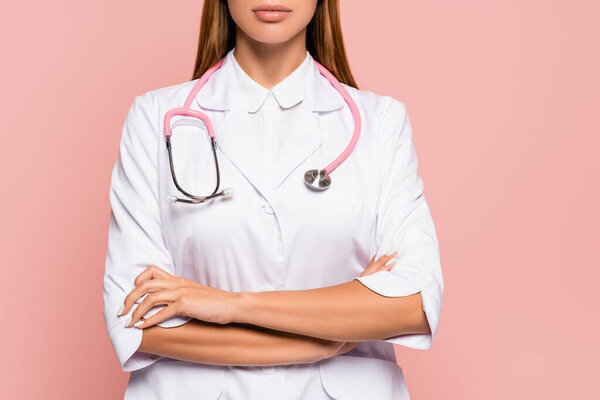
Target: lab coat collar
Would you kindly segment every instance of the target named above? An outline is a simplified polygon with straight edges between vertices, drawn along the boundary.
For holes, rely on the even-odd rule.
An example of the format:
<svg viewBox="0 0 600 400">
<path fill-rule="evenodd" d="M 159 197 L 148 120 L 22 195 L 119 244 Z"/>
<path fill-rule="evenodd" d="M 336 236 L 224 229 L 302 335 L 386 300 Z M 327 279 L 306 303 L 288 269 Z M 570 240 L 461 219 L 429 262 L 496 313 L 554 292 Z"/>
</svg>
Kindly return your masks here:
<svg viewBox="0 0 600 400">
<path fill-rule="evenodd" d="M 246 107 L 247 111 L 253 113 L 257 111 L 262 105 L 271 91 L 279 105 L 284 108 L 289 108 L 294 106 L 303 100 L 306 79 L 310 71 L 309 69 L 312 58 L 307 50 L 303 62 L 285 78 L 269 89 L 261 85 L 253 79 L 244 71 L 235 58 L 234 51 L 230 50 L 226 56 L 233 67 L 235 76 L 235 80 L 239 84 L 235 87 L 241 92 L 238 98 L 245 98 L 247 103 Z"/>
<path fill-rule="evenodd" d="M 225 111 L 235 109 L 244 109 L 250 112 L 254 112 L 258 110 L 268 95 L 269 89 L 265 88 L 249 77 L 237 63 L 233 54 L 234 46 L 226 55 L 222 65 L 209 79 L 199 91 L 195 98 L 197 104 L 206 109 Z M 291 107 L 302 101 L 306 102 L 310 110 L 317 112 L 324 112 L 331 111 L 341 108 L 344 104 L 343 98 L 319 71 L 309 51 L 307 49 L 305 59 L 299 67 L 272 88 L 273 93 L 281 106 L 285 108 Z"/>
</svg>

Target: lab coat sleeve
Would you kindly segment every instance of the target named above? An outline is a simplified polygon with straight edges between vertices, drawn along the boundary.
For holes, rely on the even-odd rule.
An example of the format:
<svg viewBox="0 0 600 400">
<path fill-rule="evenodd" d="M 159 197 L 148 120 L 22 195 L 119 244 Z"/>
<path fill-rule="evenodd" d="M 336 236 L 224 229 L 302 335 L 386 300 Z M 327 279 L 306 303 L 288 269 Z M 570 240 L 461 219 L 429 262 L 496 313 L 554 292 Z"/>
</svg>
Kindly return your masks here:
<svg viewBox="0 0 600 400">
<path fill-rule="evenodd" d="M 134 287 L 135 278 L 150 265 L 155 265 L 174 275 L 175 270 L 173 260 L 163 240 L 159 204 L 157 164 L 159 132 L 160 123 L 151 95 L 147 93 L 135 98 L 128 112 L 122 131 L 118 157 L 112 171 L 109 196 L 111 208 L 103 289 L 104 305 L 104 316 L 109 336 L 121 366 L 126 371 L 138 370 L 155 362 L 161 357 L 137 351 L 142 340 L 142 329 L 125 327 L 137 305 L 125 316 L 119 317 L 118 312 L 126 296 Z M 165 327 L 181 325 L 190 318 L 175 317 L 158 324 Z M 155 307 L 144 316 L 148 317 L 165 307 Z"/>
<path fill-rule="evenodd" d="M 433 220 L 423 191 L 424 185 L 418 173 L 418 162 L 412 135 L 412 129 L 405 104 L 387 95 L 387 104 L 380 120 L 380 163 L 382 182 L 376 225 L 376 257 L 398 250 L 395 266 L 389 271 L 380 271 L 373 274 L 355 278 L 370 289 L 384 296 L 395 297 L 420 293 L 431 334 L 406 334 L 384 339 L 383 341 L 418 349 L 430 349 L 437 331 L 443 292 L 443 280 L 437 236 Z"/>
</svg>

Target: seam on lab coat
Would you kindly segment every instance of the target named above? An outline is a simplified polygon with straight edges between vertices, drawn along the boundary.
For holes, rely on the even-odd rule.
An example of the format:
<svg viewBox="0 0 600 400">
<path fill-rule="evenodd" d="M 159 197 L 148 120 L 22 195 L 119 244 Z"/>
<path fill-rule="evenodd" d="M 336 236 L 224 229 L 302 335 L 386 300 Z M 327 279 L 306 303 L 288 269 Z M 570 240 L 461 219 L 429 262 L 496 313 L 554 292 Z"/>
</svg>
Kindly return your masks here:
<svg viewBox="0 0 600 400">
<path fill-rule="evenodd" d="M 144 95 L 151 97 L 152 108 L 153 108 L 152 112 L 156 116 L 155 127 L 156 152 L 155 156 L 156 172 L 155 177 L 157 196 L 158 217 L 160 222 L 162 244 L 166 250 L 171 261 L 172 269 L 171 273 L 174 274 L 176 270 L 173 254 L 167 245 L 166 239 L 164 235 L 164 222 L 161 204 L 160 167 L 159 169 L 160 152 L 164 150 L 167 147 L 161 147 L 161 143 L 163 138 L 162 131 L 162 120 L 164 116 L 162 112 L 159 111 L 158 101 L 155 96 L 149 96 L 152 92 L 148 92 Z"/>
<path fill-rule="evenodd" d="M 385 96 L 386 101 L 385 101 L 382 109 L 378 116 L 378 124 L 376 132 L 378 137 L 377 138 L 377 150 L 378 154 L 377 159 L 380 160 L 382 159 L 382 144 L 381 146 L 382 137 L 381 136 L 383 121 L 389 107 L 390 102 L 389 100 L 389 96 Z M 383 184 L 383 179 L 380 179 L 380 187 L 377 206 L 378 211 L 381 203 L 384 185 Z M 379 171 L 378 176 L 383 177 L 384 176 L 383 165 L 379 162 L 377 165 Z"/>
<path fill-rule="evenodd" d="M 383 120 L 389 106 L 391 98 L 388 96 L 383 96 L 384 101 L 383 103 L 382 110 L 378 113 L 377 118 L 378 123 L 375 131 L 377 135 L 376 141 L 377 145 L 377 160 L 381 160 L 382 156 L 381 148 L 382 149 L 381 141 Z M 373 229 L 372 246 L 370 247 L 371 253 L 378 254 L 380 250 L 377 241 L 377 227 L 379 223 L 379 214 L 377 211 L 375 218 L 375 229 Z M 383 184 L 383 179 L 380 179 L 379 184 L 380 187 L 376 206 L 375 204 L 376 210 L 380 209 L 382 198 L 384 185 Z M 383 177 L 384 173 L 382 163 L 377 163 L 378 172 L 377 176 Z"/>
</svg>

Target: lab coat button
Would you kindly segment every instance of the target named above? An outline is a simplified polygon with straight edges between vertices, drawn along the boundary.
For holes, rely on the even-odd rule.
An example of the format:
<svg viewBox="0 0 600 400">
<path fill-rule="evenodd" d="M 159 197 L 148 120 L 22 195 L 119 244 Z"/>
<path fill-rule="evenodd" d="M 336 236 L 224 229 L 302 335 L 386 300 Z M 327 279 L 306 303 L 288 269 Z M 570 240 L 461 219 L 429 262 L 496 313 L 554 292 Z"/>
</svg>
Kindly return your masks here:
<svg viewBox="0 0 600 400">
<path fill-rule="evenodd" d="M 271 291 L 276 289 L 272 286 L 268 284 L 266 284 L 264 285 L 260 288 L 261 293 L 263 291 Z"/>
<path fill-rule="evenodd" d="M 266 213 L 271 215 L 274 214 L 274 211 L 270 204 L 266 203 L 262 205 Z"/>
<path fill-rule="evenodd" d="M 267 373 L 268 374 L 273 373 L 275 369 L 275 367 L 273 366 L 266 366 L 264 367 L 263 368 L 263 372 Z"/>
</svg>

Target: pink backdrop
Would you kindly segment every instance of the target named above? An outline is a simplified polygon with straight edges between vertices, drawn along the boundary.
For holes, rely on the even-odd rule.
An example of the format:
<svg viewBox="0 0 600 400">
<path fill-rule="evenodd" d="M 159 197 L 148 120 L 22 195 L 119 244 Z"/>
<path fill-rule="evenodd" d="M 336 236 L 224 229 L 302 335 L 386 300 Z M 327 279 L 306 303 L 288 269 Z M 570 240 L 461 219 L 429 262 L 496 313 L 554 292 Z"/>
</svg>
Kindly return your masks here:
<svg viewBox="0 0 600 400">
<path fill-rule="evenodd" d="M 394 96 L 408 105 L 426 191 L 439 234 L 445 280 L 445 294 L 439 332 L 432 349 L 426 351 L 398 348 L 398 356 L 414 399 L 598 398 L 598 292 L 600 288 L 600 224 L 598 176 L 600 81 L 600 4 L 593 0 L 469 0 L 414 2 L 374 0 L 368 2 L 342 1 L 344 33 L 352 68 L 361 89 Z M 2 142 L 2 255 L 2 356 L 0 376 L 0 398 L 93 399 L 120 398 L 128 376 L 120 370 L 103 325 L 101 290 L 109 214 L 108 187 L 124 117 L 134 96 L 155 88 L 179 83 L 190 78 L 202 2 L 146 0 L 89 2 L 58 0 L 6 4 L 0 14 Z"/>
</svg>

